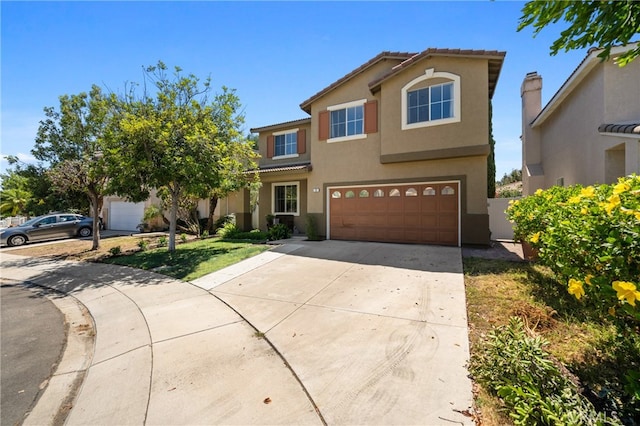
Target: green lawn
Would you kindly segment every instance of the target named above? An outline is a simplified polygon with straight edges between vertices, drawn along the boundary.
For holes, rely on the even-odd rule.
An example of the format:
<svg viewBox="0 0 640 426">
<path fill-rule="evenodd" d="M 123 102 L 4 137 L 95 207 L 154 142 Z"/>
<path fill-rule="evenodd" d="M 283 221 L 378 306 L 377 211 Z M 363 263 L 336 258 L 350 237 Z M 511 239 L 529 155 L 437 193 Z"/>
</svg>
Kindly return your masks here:
<svg viewBox="0 0 640 426">
<path fill-rule="evenodd" d="M 169 253 L 166 247 L 151 249 L 124 256 L 117 256 L 105 259 L 105 263 L 117 264 L 146 270 L 150 270 L 185 281 L 193 280 L 258 254 L 269 249 L 269 246 L 262 244 L 254 244 L 246 242 L 236 242 L 222 241 L 218 239 L 207 239 L 178 245 L 174 254 Z"/>
</svg>

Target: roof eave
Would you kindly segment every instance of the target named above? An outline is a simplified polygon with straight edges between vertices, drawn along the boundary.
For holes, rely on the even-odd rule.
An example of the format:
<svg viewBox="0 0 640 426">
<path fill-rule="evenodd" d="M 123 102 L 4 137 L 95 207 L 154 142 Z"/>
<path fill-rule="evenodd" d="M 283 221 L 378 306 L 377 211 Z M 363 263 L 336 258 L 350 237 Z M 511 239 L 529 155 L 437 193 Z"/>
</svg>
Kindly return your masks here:
<svg viewBox="0 0 640 426">
<path fill-rule="evenodd" d="M 250 129 L 250 133 L 259 133 L 267 131 L 271 131 L 283 128 L 292 127 L 298 125 L 310 124 L 312 118 L 308 117 L 307 118 L 289 121 L 287 122 L 278 123 Z"/>
<path fill-rule="evenodd" d="M 596 66 L 603 61 L 597 56 L 604 49 L 591 48 L 583 60 L 540 112 L 531 123 L 531 127 L 535 127 L 540 125 L 545 122 L 560 105 Z M 632 43 L 625 46 L 617 46 L 612 48 L 610 52 L 611 57 L 627 51 L 638 43 Z"/>
</svg>

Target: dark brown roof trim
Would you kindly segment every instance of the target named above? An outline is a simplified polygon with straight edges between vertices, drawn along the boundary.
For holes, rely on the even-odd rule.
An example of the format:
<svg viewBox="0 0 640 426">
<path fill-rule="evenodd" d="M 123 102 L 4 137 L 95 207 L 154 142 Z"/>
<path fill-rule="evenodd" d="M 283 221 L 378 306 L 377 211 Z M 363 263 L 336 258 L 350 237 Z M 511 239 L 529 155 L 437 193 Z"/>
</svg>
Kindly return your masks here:
<svg viewBox="0 0 640 426">
<path fill-rule="evenodd" d="M 416 152 L 380 155 L 380 162 L 384 164 L 404 162 L 448 159 L 475 156 L 486 156 L 490 153 L 490 149 L 489 145 L 476 145 L 472 146 L 468 146 Z"/>
<path fill-rule="evenodd" d="M 268 125 L 263 127 L 251 128 L 250 131 L 252 133 L 258 133 L 270 130 L 275 130 L 279 128 L 285 127 L 289 127 L 297 125 L 310 124 L 312 119 L 309 117 L 307 118 L 299 119 L 280 123 Z"/>
<path fill-rule="evenodd" d="M 369 83 L 369 87 L 372 92 L 378 89 L 382 83 L 403 70 L 411 66 L 424 58 L 431 56 L 448 56 L 471 57 L 489 57 L 489 96 L 492 98 L 506 52 L 505 51 L 487 50 L 458 49 L 436 48 L 428 48 L 422 52 L 414 55 L 403 62 L 393 67 L 390 71 Z"/>
<path fill-rule="evenodd" d="M 286 172 L 291 171 L 299 171 L 308 172 L 312 171 L 312 166 L 310 162 L 304 163 L 279 166 L 273 166 L 261 167 L 257 170 L 251 170 L 246 173 L 255 173 L 256 171 L 260 173 Z"/>
<path fill-rule="evenodd" d="M 622 124 L 617 124 L 614 123 L 610 124 L 601 124 L 598 128 L 599 133 L 608 133 L 627 134 L 640 135 L 640 123 Z"/>
<path fill-rule="evenodd" d="M 300 108 L 305 112 L 310 113 L 310 106 L 315 100 L 361 73 L 372 66 L 385 59 L 395 59 L 404 60 L 416 55 L 416 53 L 404 52 L 394 52 L 384 51 L 336 81 L 315 94 L 300 104 Z"/>
</svg>

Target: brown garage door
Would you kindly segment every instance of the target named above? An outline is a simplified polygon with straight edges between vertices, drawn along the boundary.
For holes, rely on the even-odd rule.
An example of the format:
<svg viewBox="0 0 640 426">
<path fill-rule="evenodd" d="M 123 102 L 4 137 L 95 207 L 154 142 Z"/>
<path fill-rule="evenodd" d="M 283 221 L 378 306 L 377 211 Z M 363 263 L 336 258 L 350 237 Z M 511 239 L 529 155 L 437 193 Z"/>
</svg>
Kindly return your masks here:
<svg viewBox="0 0 640 426">
<path fill-rule="evenodd" d="M 425 243 L 449 245 L 459 245 L 458 239 L 459 231 L 458 211 L 459 185 L 456 181 L 445 183 L 430 183 L 389 186 L 383 185 L 377 186 L 334 188 L 329 189 L 330 217 L 330 239 L 412 243 Z"/>
</svg>

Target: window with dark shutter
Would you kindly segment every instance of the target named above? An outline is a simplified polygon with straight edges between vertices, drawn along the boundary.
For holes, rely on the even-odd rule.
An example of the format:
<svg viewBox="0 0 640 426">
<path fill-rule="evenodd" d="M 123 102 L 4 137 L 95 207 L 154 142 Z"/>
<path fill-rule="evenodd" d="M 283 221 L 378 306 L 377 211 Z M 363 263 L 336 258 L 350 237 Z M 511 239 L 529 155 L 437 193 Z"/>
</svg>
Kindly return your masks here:
<svg viewBox="0 0 640 426">
<path fill-rule="evenodd" d="M 319 137 L 318 135 L 319 140 L 327 140 L 329 137 L 329 125 L 330 127 L 329 118 L 329 111 L 327 110 L 328 111 L 323 111 L 319 113 Z"/>
<path fill-rule="evenodd" d="M 377 100 L 373 100 L 365 103 L 364 106 L 364 113 L 365 119 L 364 123 L 365 127 L 365 134 L 374 133 L 378 132 L 377 120 L 378 116 L 377 109 Z"/>
<path fill-rule="evenodd" d="M 274 155 L 274 137 L 273 135 L 269 135 L 267 138 L 267 158 L 272 158 Z"/>
<path fill-rule="evenodd" d="M 306 151 L 306 133 L 305 129 L 302 129 L 297 132 L 297 153 L 300 154 L 304 154 Z"/>
</svg>

